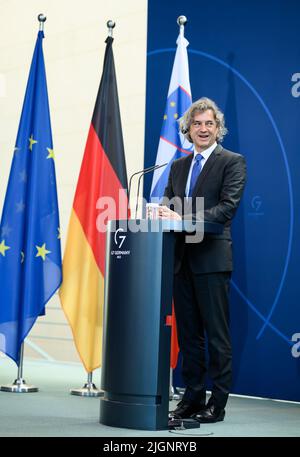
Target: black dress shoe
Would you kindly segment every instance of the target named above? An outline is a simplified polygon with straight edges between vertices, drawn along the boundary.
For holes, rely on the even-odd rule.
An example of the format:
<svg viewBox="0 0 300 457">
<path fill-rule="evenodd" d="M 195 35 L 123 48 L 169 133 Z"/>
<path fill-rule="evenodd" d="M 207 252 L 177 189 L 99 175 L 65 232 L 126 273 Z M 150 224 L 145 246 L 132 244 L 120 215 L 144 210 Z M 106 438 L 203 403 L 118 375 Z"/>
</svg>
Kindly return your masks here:
<svg viewBox="0 0 300 457">
<path fill-rule="evenodd" d="M 192 403 L 185 400 L 181 400 L 178 404 L 175 410 L 170 412 L 169 416 L 171 417 L 184 419 L 186 418 L 190 418 L 191 416 L 205 408 L 205 405 L 202 405 L 198 403 Z"/>
<path fill-rule="evenodd" d="M 209 405 L 204 409 L 198 412 L 192 416 L 194 419 L 201 423 L 214 423 L 219 421 L 223 421 L 225 416 L 225 410 L 218 407 L 213 404 Z"/>
</svg>

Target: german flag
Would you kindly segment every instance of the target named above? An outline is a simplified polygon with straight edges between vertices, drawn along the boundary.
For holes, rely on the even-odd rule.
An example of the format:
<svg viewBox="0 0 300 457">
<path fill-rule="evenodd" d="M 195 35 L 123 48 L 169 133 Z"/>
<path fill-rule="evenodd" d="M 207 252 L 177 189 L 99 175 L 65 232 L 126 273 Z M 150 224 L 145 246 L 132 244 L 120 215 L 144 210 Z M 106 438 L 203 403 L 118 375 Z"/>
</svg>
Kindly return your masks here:
<svg viewBox="0 0 300 457">
<path fill-rule="evenodd" d="M 60 291 L 60 296 L 63 309 L 72 329 L 75 344 L 80 357 L 85 368 L 88 373 L 101 365 L 103 316 L 104 287 L 105 245 L 105 225 L 109 219 L 126 219 L 128 214 L 127 185 L 127 176 L 115 70 L 112 46 L 113 38 L 109 36 L 106 40 L 106 48 L 103 67 L 103 72 L 98 93 L 80 172 L 72 210 L 63 262 L 63 282 Z"/>
</svg>

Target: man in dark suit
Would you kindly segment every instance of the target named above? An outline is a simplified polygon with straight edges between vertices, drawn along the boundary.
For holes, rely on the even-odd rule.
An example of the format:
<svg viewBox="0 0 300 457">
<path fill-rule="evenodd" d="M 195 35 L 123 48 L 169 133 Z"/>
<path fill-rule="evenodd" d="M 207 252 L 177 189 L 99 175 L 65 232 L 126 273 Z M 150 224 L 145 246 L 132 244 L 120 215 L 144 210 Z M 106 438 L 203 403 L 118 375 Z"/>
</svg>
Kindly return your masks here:
<svg viewBox="0 0 300 457">
<path fill-rule="evenodd" d="M 224 224 L 223 234 L 213 235 L 205 235 L 201 243 L 187 243 L 183 234 L 177 236 L 175 254 L 174 301 L 179 343 L 183 358 L 182 373 L 186 388 L 183 398 L 172 413 L 176 417 L 184 418 L 195 417 L 199 422 L 206 423 L 221 421 L 225 415 L 225 407 L 230 390 L 232 374 L 231 361 L 232 357 L 229 324 L 229 290 L 232 268 L 232 246 L 230 226 L 240 201 L 246 180 L 246 168 L 244 158 L 239 154 L 226 150 L 219 144 L 227 132 L 224 122 L 224 116 L 215 103 L 207 98 L 202 98 L 193 104 L 180 120 L 180 130 L 194 145 L 194 153 L 174 161 L 171 167 L 164 201 L 176 197 L 184 208 L 184 201 L 189 201 L 191 210 L 186 214 L 177 212 L 177 208 L 166 203 L 159 210 L 159 217 L 167 219 L 198 219 L 196 197 L 204 197 L 204 220 Z M 205 375 L 207 370 L 205 356 L 205 338 L 206 336 L 209 358 L 208 371 L 213 383 L 211 396 L 206 405 Z"/>
</svg>

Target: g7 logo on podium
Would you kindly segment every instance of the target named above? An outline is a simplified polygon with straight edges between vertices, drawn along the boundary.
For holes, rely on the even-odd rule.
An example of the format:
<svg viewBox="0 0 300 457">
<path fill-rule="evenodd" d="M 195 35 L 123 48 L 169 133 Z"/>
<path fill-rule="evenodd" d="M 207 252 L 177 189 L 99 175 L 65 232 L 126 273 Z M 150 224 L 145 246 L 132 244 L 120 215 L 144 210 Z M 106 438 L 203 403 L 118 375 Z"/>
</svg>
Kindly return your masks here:
<svg viewBox="0 0 300 457">
<path fill-rule="evenodd" d="M 115 243 L 118 247 L 120 250 L 126 238 L 126 235 L 122 235 L 118 233 L 120 232 L 124 232 L 124 230 L 123 228 L 119 228 L 115 233 L 114 238 Z"/>
</svg>

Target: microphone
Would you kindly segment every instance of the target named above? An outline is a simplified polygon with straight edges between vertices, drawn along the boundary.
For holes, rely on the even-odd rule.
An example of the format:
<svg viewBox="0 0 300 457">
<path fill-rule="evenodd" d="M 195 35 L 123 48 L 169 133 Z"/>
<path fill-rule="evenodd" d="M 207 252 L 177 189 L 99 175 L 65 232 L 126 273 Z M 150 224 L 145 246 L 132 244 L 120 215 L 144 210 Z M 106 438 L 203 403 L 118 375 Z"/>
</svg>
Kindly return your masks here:
<svg viewBox="0 0 300 457">
<path fill-rule="evenodd" d="M 154 165 L 142 170 L 136 172 L 132 174 L 129 181 L 128 194 L 128 207 L 129 209 L 130 200 L 131 184 L 133 177 L 141 173 L 148 172 L 148 170 L 150 171 L 154 170 L 157 166 L 158 165 Z"/>
<path fill-rule="evenodd" d="M 160 165 L 156 165 L 151 167 L 149 167 L 139 172 L 141 174 L 138 180 L 138 187 L 137 191 L 136 204 L 135 217 L 137 217 L 138 207 L 139 194 L 140 186 L 140 182 L 142 177 L 146 174 L 150 172 L 154 171 L 158 169 L 166 166 L 170 162 L 166 162 L 166 163 Z"/>
</svg>

